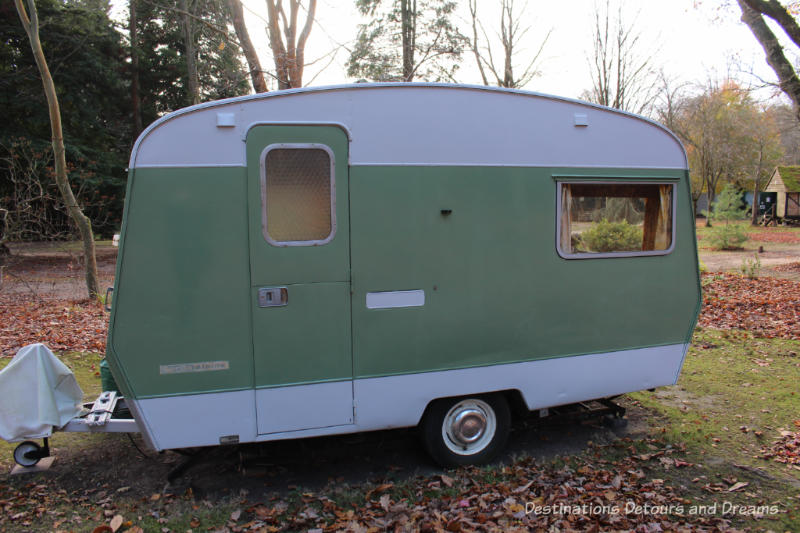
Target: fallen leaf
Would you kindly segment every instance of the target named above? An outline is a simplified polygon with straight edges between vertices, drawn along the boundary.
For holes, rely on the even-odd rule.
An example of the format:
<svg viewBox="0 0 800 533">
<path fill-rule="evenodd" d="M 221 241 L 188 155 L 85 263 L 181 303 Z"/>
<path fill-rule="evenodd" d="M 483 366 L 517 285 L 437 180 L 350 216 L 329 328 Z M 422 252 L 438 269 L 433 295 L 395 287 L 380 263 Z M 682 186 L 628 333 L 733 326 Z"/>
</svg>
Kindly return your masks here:
<svg viewBox="0 0 800 533">
<path fill-rule="evenodd" d="M 116 514 L 112 519 L 110 523 L 110 527 L 114 533 L 121 527 L 124 520 L 122 516 L 123 515 Z"/>
<path fill-rule="evenodd" d="M 749 485 L 749 483 L 747 482 L 737 482 L 729 488 L 728 487 L 728 492 L 732 492 L 740 490 Z"/>
</svg>

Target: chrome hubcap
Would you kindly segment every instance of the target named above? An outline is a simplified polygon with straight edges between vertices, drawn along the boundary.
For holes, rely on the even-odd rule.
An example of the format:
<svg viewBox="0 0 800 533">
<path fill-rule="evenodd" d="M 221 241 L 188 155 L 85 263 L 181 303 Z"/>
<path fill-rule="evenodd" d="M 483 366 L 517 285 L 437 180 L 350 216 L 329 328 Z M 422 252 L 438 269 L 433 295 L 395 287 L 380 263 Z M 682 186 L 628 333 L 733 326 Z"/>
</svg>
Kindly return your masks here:
<svg viewBox="0 0 800 533">
<path fill-rule="evenodd" d="M 442 436 L 445 446 L 454 453 L 460 455 L 473 455 L 479 453 L 488 447 L 494 438 L 497 424 L 495 412 L 489 404 L 482 400 L 473 398 L 460 401 L 449 409 L 443 420 L 442 429 Z"/>
<path fill-rule="evenodd" d="M 453 437 L 458 441 L 465 444 L 471 443 L 477 441 L 484 434 L 486 427 L 486 417 L 482 412 L 476 409 L 466 409 L 458 414 L 455 418 L 453 426 Z"/>
</svg>

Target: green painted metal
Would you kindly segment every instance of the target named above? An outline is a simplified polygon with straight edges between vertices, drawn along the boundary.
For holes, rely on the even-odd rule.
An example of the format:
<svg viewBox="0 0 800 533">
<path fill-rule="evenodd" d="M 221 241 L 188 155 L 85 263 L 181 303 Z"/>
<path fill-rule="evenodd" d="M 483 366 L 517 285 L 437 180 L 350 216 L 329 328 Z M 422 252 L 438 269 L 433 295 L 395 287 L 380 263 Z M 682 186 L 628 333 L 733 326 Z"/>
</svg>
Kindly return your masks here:
<svg viewBox="0 0 800 533">
<path fill-rule="evenodd" d="M 246 174 L 243 168 L 141 168 L 134 171 L 129 179 L 107 354 L 113 372 L 124 395 L 135 398 L 248 388 L 253 387 L 252 342 L 249 299 L 249 268 L 246 208 Z M 229 370 L 161 374 L 161 365 L 227 361 Z"/>
<path fill-rule="evenodd" d="M 657 170 L 488 167 L 355 166 L 347 170 L 347 136 L 336 127 L 259 126 L 247 138 L 248 168 L 140 168 L 130 173 L 108 346 L 108 361 L 122 393 L 133 398 L 221 391 L 469 367 L 688 342 L 700 307 L 700 291 L 693 220 L 686 171 Z M 556 178 L 677 180 L 676 250 L 666 256 L 566 260 L 556 254 Z M 324 143 L 336 153 L 337 235 L 331 243 L 322 246 L 281 248 L 268 245 L 261 232 L 259 157 L 265 145 L 276 143 Z M 427 298 L 424 307 L 367 310 L 366 292 L 423 289 Z M 228 370 L 161 374 L 160 366 L 227 360 Z M 258 308 L 258 287 L 286 286 L 289 306 Z"/>
<path fill-rule="evenodd" d="M 261 308 L 255 303 L 253 307 L 255 360 L 255 384 L 259 387 L 352 379 L 352 355 L 350 317 L 350 289 L 348 283 L 311 283 L 286 285 L 289 296 L 288 306 Z M 257 301 L 257 288 L 253 288 L 253 301 Z"/>
<path fill-rule="evenodd" d="M 250 130 L 247 137 L 249 244 L 251 267 L 251 301 L 252 310 L 255 384 L 257 388 L 310 382 L 352 379 L 352 354 L 350 316 L 350 282 L 348 180 L 348 140 L 345 132 L 336 126 L 258 126 Z M 323 144 L 332 150 L 335 164 L 336 230 L 333 240 L 327 244 L 315 246 L 275 246 L 267 242 L 262 231 L 262 210 L 260 157 L 265 148 L 274 144 L 310 144 Z M 258 288 L 284 286 L 288 289 L 288 305 L 280 307 L 258 307 Z"/>
<path fill-rule="evenodd" d="M 252 286 L 266 286 L 280 284 L 322 282 L 349 282 L 349 251 L 347 185 L 348 167 L 348 141 L 346 133 L 340 128 L 333 126 L 258 126 L 251 129 L 247 136 L 247 146 L 249 221 Z M 278 143 L 288 143 L 299 144 L 316 143 L 328 146 L 335 153 L 336 209 L 337 229 L 334 239 L 328 244 L 321 246 L 276 247 L 268 244 L 262 235 L 260 173 L 260 156 L 265 147 Z"/>
<path fill-rule="evenodd" d="M 693 322 L 699 300 L 692 220 L 685 172 L 595 169 L 436 167 L 356 167 L 351 168 L 351 198 L 354 353 L 355 377 L 362 377 L 459 368 L 652 346 L 683 343 Z M 556 254 L 556 176 L 567 175 L 598 179 L 641 178 L 679 179 L 676 248 L 666 256 L 567 260 Z M 424 289 L 426 298 L 424 307 L 370 310 L 364 305 L 368 291 Z M 441 212 L 444 208 L 453 212 L 445 217 Z"/>
</svg>

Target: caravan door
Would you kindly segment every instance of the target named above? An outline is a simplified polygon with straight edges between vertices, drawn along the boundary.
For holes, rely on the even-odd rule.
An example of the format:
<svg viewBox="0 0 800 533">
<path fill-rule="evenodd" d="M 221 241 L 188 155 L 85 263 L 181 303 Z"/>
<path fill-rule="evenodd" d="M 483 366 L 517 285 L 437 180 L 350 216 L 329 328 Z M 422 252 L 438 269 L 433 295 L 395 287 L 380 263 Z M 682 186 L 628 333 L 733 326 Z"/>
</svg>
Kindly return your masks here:
<svg viewBox="0 0 800 533">
<path fill-rule="evenodd" d="M 352 357 L 350 295 L 348 167 L 348 136 L 338 126 L 280 125 L 258 125 L 249 130 L 246 140 L 247 160 L 252 326 L 258 434 L 263 434 L 353 424 Z"/>
</svg>

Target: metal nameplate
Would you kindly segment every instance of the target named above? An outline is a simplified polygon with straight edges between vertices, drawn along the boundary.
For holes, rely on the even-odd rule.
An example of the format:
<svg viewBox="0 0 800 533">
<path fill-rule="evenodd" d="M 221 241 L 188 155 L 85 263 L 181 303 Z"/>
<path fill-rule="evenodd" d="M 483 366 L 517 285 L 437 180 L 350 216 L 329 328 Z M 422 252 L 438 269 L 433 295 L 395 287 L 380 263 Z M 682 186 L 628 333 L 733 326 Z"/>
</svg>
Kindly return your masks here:
<svg viewBox="0 0 800 533">
<path fill-rule="evenodd" d="M 211 361 L 209 362 L 203 362 L 167 365 L 160 365 L 160 374 L 162 375 L 188 373 L 212 371 L 220 371 L 229 369 L 229 361 Z"/>
</svg>

